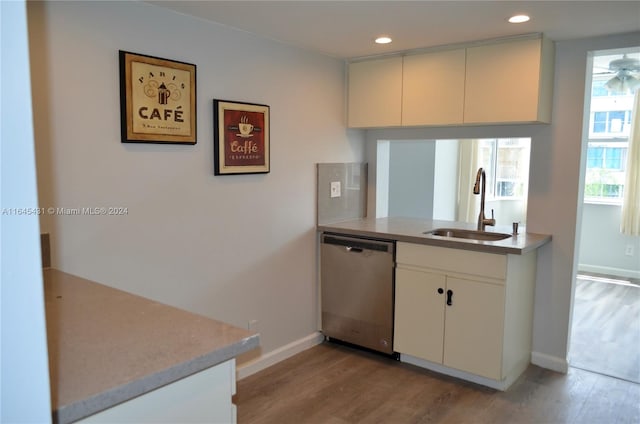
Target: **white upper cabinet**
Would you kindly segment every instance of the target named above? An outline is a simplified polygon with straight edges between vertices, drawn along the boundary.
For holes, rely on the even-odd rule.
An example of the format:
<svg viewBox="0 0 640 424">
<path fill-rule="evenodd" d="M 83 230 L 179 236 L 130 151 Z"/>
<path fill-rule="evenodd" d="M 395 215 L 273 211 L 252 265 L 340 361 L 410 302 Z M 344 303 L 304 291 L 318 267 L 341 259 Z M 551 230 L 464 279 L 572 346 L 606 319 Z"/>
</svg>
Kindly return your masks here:
<svg viewBox="0 0 640 424">
<path fill-rule="evenodd" d="M 427 52 L 418 54 L 355 62 L 349 65 L 348 127 L 379 127 L 469 125 L 530 123 L 550 123 L 551 116 L 554 64 L 554 44 L 539 34 L 491 42 L 481 43 L 465 48 Z"/>
<path fill-rule="evenodd" d="M 464 111 L 464 123 L 471 124 L 533 122 L 550 122 L 553 69 L 553 47 L 549 41 L 541 38 L 508 41 L 501 43 L 468 48 L 467 53 Z"/>
<path fill-rule="evenodd" d="M 403 66 L 402 105 L 402 126 L 440 125 L 463 124 L 464 89 L 465 77 L 465 49 L 437 52 L 405 56 Z"/>
<path fill-rule="evenodd" d="M 349 68 L 348 105 L 348 127 L 385 127 L 401 125 L 402 90 L 402 57 L 396 57 L 367 61 L 350 63 Z"/>
</svg>

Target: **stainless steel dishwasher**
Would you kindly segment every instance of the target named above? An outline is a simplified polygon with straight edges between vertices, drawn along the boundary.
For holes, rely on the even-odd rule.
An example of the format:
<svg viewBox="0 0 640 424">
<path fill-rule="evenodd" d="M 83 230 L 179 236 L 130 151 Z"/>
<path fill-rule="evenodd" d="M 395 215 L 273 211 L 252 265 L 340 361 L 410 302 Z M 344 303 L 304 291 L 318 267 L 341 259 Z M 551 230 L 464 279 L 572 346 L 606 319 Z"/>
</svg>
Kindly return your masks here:
<svg viewBox="0 0 640 424">
<path fill-rule="evenodd" d="M 321 284 L 322 330 L 326 338 L 339 340 L 392 355 L 394 284 L 395 243 L 392 241 L 360 238 L 328 233 L 323 233 L 321 237 Z"/>
</svg>

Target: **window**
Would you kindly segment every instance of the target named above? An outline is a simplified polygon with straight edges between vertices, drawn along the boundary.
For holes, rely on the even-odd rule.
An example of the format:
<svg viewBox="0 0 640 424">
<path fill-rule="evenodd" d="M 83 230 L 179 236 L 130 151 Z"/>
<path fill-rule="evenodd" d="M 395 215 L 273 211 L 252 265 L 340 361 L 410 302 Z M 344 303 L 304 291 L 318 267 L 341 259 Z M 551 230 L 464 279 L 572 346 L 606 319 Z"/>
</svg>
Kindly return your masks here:
<svg viewBox="0 0 640 424">
<path fill-rule="evenodd" d="M 611 61 L 623 57 L 621 54 L 596 56 L 593 63 L 593 75 L 591 87 L 589 134 L 587 153 L 585 185 L 585 202 L 600 203 L 619 203 L 623 197 L 629 135 L 633 103 L 633 93 L 610 90 L 604 85 L 613 75 L 608 71 L 608 65 Z"/>
<path fill-rule="evenodd" d="M 627 143 L 612 143 L 594 142 L 589 145 L 587 156 L 587 169 L 606 169 L 611 170 L 624 171 L 626 166 L 627 147 Z"/>
<path fill-rule="evenodd" d="M 594 202 L 601 201 L 618 201 L 622 198 L 626 167 L 628 142 L 615 142 L 597 141 L 595 142 L 590 142 L 587 151 L 587 162 L 585 192 L 585 200 Z"/>
<path fill-rule="evenodd" d="M 504 199 L 520 199 L 526 197 L 527 193 L 529 169 L 530 143 L 530 138 L 509 138 L 505 139 L 479 139 L 478 158 L 479 166 L 485 170 L 487 180 L 487 198 L 499 200 Z"/>
<path fill-rule="evenodd" d="M 592 97 L 602 97 L 623 95 L 626 93 L 616 90 L 608 89 L 605 85 L 608 80 L 611 76 L 606 78 L 602 77 L 594 77 L 592 84 Z M 619 54 L 618 56 L 614 56 L 611 60 L 622 57 Z M 602 71 L 599 69 L 602 65 L 597 65 L 598 72 Z"/>
<path fill-rule="evenodd" d="M 606 111 L 594 112 L 592 118 L 592 133 L 596 134 L 613 136 L 614 135 L 624 135 L 628 136 L 631 120 L 631 110 L 627 111 Z"/>
</svg>

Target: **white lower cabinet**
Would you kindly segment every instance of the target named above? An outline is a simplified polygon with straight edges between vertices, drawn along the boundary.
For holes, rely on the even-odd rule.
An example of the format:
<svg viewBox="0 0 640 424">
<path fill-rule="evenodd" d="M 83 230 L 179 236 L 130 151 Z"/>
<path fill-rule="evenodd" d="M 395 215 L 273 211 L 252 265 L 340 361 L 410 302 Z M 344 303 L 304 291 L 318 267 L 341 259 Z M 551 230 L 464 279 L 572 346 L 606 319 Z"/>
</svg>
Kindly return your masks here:
<svg viewBox="0 0 640 424">
<path fill-rule="evenodd" d="M 536 256 L 535 251 L 524 255 L 500 255 L 405 243 L 397 243 L 394 339 L 394 350 L 402 354 L 400 359 L 503 390 L 522 373 L 530 361 L 533 296 Z"/>
<path fill-rule="evenodd" d="M 444 365 L 493 379 L 501 379 L 501 368 L 504 312 L 504 290 L 502 286 L 474 281 L 447 277 L 447 290 L 452 293 L 451 305 L 446 306 L 446 333 L 444 349 Z"/>
<path fill-rule="evenodd" d="M 235 393 L 235 358 L 227 361 L 142 395 L 103 411 L 90 416 L 77 422 L 88 423 L 221 423 L 227 424 L 236 422 L 236 408 L 232 401 L 232 397 Z"/>
<path fill-rule="evenodd" d="M 395 297 L 394 336 L 394 350 L 438 363 L 442 363 L 443 359 L 445 310 L 444 293 L 439 293 L 446 285 L 446 277 L 442 275 L 412 270 L 396 268 Z"/>
</svg>

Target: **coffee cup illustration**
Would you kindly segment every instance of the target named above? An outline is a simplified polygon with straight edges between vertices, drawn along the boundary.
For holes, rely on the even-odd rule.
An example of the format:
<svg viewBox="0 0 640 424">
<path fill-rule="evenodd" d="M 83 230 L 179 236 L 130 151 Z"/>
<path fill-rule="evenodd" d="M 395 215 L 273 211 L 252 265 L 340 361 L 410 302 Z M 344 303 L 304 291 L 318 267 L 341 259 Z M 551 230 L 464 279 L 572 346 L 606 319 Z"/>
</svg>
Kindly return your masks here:
<svg viewBox="0 0 640 424">
<path fill-rule="evenodd" d="M 239 130 L 242 135 L 247 135 L 251 133 L 253 129 L 253 125 L 249 123 L 239 123 Z"/>
<path fill-rule="evenodd" d="M 246 116 L 242 116 L 242 117 L 238 126 L 240 133 L 245 136 L 249 135 L 253 130 L 254 126 L 248 122 L 248 118 Z"/>
</svg>

